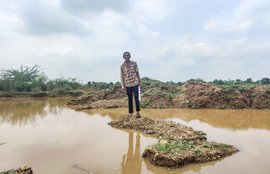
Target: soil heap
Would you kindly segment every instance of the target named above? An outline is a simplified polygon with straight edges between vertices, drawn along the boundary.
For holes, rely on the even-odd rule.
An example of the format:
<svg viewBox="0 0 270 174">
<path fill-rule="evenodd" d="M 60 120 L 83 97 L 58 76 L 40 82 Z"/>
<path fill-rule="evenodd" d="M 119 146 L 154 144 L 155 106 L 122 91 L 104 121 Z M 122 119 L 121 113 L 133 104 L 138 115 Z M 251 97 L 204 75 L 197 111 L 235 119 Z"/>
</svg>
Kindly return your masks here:
<svg viewBox="0 0 270 174">
<path fill-rule="evenodd" d="M 143 79 L 141 93 L 142 99 L 140 104 L 142 108 L 192 108 L 196 109 L 201 108 L 228 109 L 242 109 L 246 108 L 265 109 L 270 109 L 270 85 L 233 86 L 229 86 L 213 85 L 215 84 L 201 81 L 189 81 L 181 85 L 160 82 L 160 81 L 147 80 Z M 68 102 L 71 105 L 77 105 L 79 109 L 111 108 L 127 107 L 127 95 L 122 90 L 120 86 L 115 86 L 108 89 L 97 91 L 93 91 L 85 95 L 79 97 Z"/>
</svg>

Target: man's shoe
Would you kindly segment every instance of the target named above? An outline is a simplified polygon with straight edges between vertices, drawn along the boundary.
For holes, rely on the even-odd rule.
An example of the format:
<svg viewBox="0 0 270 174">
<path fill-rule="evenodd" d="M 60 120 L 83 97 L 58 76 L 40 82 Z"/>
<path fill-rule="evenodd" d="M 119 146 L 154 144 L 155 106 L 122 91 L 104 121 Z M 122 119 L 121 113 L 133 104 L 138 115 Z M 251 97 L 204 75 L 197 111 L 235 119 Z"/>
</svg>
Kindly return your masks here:
<svg viewBox="0 0 270 174">
<path fill-rule="evenodd" d="M 136 118 L 142 118 L 139 112 L 136 113 Z"/>
<path fill-rule="evenodd" d="M 129 113 L 128 116 L 131 117 L 132 117 L 132 113 Z"/>
</svg>

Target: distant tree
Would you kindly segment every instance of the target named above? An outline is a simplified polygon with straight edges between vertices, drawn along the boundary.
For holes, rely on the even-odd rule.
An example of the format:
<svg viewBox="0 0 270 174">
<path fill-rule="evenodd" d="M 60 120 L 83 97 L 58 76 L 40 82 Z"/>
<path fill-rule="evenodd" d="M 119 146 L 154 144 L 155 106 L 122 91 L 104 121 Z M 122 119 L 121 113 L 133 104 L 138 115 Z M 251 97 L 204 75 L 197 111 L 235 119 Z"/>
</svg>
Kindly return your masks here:
<svg viewBox="0 0 270 174">
<path fill-rule="evenodd" d="M 236 78 L 235 83 L 241 83 L 243 81 L 241 79 L 237 79 Z"/>
<path fill-rule="evenodd" d="M 116 87 L 121 87 L 121 83 L 119 82 L 117 82 L 113 85 Z"/>
<path fill-rule="evenodd" d="M 93 81 L 91 82 L 89 81 L 86 86 L 90 88 L 97 89 L 106 89 L 112 87 L 114 84 L 111 82 L 108 83 L 104 82 L 97 82 Z"/>
<path fill-rule="evenodd" d="M 212 81 L 214 82 L 212 83 L 219 85 L 221 85 L 225 83 L 225 81 L 216 79 Z"/>
<path fill-rule="evenodd" d="M 262 84 L 269 84 L 270 83 L 270 79 L 268 78 L 262 78 L 261 81 Z"/>
<path fill-rule="evenodd" d="M 252 83 L 252 81 L 253 83 L 252 78 L 247 78 L 245 82 L 248 83 Z"/>
<path fill-rule="evenodd" d="M 176 84 L 179 86 L 183 85 L 185 83 L 181 82 L 177 82 Z"/>
<path fill-rule="evenodd" d="M 75 78 L 69 78 L 59 77 L 61 78 L 57 78 L 53 80 L 48 81 L 46 85 L 48 90 L 50 91 L 53 90 L 60 90 L 58 89 L 65 90 L 74 90 L 79 89 L 83 87 L 81 83 Z"/>
</svg>

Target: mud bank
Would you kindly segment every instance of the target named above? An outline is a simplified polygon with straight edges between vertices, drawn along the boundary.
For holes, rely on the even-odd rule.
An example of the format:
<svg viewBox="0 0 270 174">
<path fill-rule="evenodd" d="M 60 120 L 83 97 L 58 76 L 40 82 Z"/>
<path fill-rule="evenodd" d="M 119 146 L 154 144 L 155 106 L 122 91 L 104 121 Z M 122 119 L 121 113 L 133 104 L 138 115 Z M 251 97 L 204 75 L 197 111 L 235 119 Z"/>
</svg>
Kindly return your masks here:
<svg viewBox="0 0 270 174">
<path fill-rule="evenodd" d="M 139 118 L 137 119 L 133 117 L 123 116 L 117 120 L 109 122 L 108 124 L 116 128 L 124 128 L 137 130 L 153 136 L 159 138 L 157 143 L 149 146 L 145 149 L 143 153 L 143 157 L 150 160 L 150 162 L 156 165 L 170 167 L 179 167 L 187 164 L 194 163 L 198 163 L 211 161 L 223 158 L 231 155 L 239 151 L 238 149 L 230 145 L 219 143 L 214 142 L 210 142 L 206 140 L 206 134 L 201 131 L 195 131 L 190 127 L 177 123 L 153 119 L 145 117 Z"/>
<path fill-rule="evenodd" d="M 33 174 L 33 172 L 31 168 L 29 167 L 23 166 L 25 167 L 21 167 L 17 169 L 13 169 L 8 171 L 0 172 L 0 174 Z"/>
<path fill-rule="evenodd" d="M 257 109 L 270 109 L 270 85 L 257 85 L 243 87 L 235 86 L 218 86 L 210 83 L 204 82 L 190 81 L 182 85 L 173 85 L 165 84 L 160 82 L 149 85 L 147 82 L 142 81 L 141 97 L 142 95 L 141 106 L 143 108 L 188 108 L 197 109 L 201 108 L 224 109 L 246 109 L 250 108 Z M 109 89 L 99 91 L 81 96 L 68 102 L 71 105 L 78 105 L 77 109 L 112 108 L 127 107 L 127 97 L 120 87 L 114 87 Z"/>
<path fill-rule="evenodd" d="M 0 98 L 36 98 L 53 97 L 78 97 L 83 95 L 84 93 L 81 91 L 61 91 L 37 92 L 6 92 L 0 91 Z"/>
</svg>

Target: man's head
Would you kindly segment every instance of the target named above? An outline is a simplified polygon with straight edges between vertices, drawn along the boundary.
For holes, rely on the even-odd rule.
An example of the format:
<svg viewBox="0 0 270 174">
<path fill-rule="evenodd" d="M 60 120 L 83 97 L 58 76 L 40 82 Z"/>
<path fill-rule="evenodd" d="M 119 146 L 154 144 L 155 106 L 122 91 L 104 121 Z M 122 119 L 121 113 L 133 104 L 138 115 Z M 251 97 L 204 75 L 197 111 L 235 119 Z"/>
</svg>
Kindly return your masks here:
<svg viewBox="0 0 270 174">
<path fill-rule="evenodd" d="M 129 52 L 124 52 L 123 55 L 123 57 L 127 62 L 130 58 L 131 57 Z"/>
</svg>

